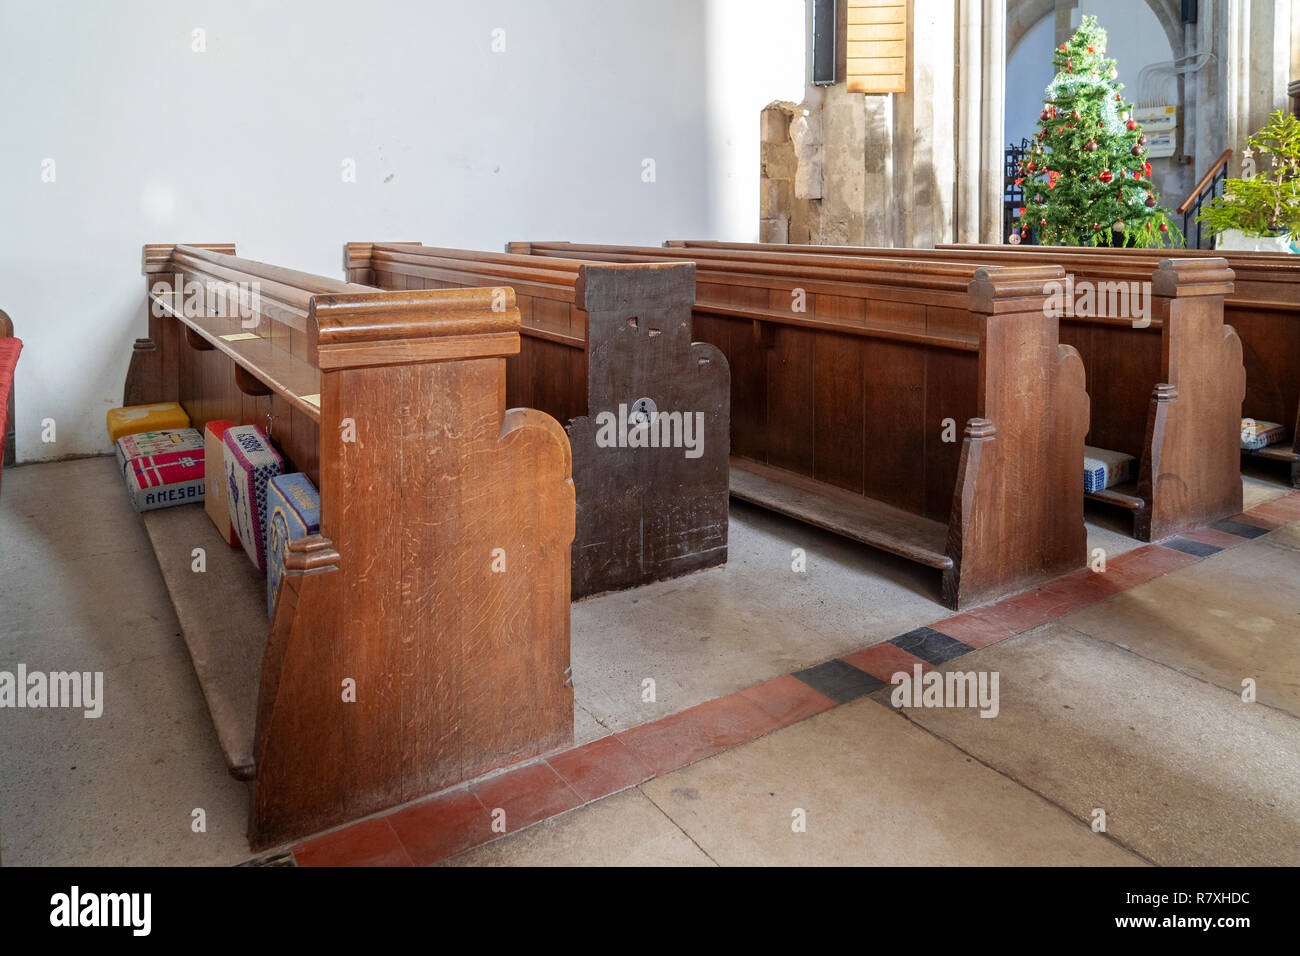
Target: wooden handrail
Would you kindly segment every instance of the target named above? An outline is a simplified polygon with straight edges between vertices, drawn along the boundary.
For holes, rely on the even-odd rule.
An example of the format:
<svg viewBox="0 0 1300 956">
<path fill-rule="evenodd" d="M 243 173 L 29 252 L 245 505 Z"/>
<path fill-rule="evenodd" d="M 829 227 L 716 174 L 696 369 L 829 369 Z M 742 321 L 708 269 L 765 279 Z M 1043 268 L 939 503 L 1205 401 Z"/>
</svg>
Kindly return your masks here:
<svg viewBox="0 0 1300 956">
<path fill-rule="evenodd" d="M 1175 210 L 1177 214 L 1184 215 L 1191 207 L 1195 201 L 1210 183 L 1215 175 L 1226 165 L 1233 151 L 1227 148 L 1218 159 L 1196 184 L 1189 195 Z"/>
</svg>

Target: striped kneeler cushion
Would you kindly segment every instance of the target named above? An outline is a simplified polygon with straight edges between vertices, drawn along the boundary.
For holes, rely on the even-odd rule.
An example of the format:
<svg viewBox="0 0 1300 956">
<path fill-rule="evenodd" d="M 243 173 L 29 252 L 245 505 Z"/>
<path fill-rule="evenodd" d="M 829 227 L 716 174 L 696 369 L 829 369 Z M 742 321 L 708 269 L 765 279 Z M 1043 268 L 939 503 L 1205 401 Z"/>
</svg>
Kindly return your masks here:
<svg viewBox="0 0 1300 956">
<path fill-rule="evenodd" d="M 1246 418 L 1241 421 L 1241 449 L 1245 451 L 1256 451 L 1273 444 L 1283 441 L 1286 435 L 1286 431 L 1282 424 Z"/>
<path fill-rule="evenodd" d="M 1135 457 L 1119 452 L 1085 445 L 1084 471 L 1085 493 L 1094 493 L 1133 480 Z"/>
<path fill-rule="evenodd" d="M 193 449 L 135 456 L 126 462 L 125 473 L 126 484 L 135 510 L 139 512 L 177 505 L 202 502 L 204 498 L 204 455 L 201 445 L 197 450 Z"/>
<path fill-rule="evenodd" d="M 267 602 L 268 616 L 273 617 L 279 582 L 283 575 L 289 542 L 320 532 L 320 496 L 306 475 L 298 473 L 273 477 L 268 485 L 267 554 Z"/>
<path fill-rule="evenodd" d="M 133 459 L 170 452 L 200 452 L 198 458 L 203 458 L 204 443 L 202 438 L 196 430 L 188 428 L 145 432 L 124 436 L 115 443 L 116 453 L 119 467 L 125 475 L 129 464 Z"/>
<path fill-rule="evenodd" d="M 237 425 L 227 429 L 223 435 L 226 487 L 231 521 L 250 559 L 259 570 L 265 573 L 265 534 L 267 511 L 267 487 L 269 480 L 283 471 L 283 461 L 264 434 L 254 425 Z"/>
</svg>

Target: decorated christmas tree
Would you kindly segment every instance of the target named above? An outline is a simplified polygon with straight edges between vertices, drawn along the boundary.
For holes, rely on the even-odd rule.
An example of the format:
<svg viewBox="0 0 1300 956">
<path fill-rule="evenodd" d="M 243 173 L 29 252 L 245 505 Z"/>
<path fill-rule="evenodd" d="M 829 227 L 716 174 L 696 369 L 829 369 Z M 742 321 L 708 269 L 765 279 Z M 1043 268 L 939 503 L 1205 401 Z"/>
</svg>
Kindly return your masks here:
<svg viewBox="0 0 1300 956">
<path fill-rule="evenodd" d="M 1132 115 L 1132 106 L 1123 100 L 1116 62 L 1105 57 L 1107 36 L 1094 16 L 1084 16 L 1076 33 L 1053 53 L 1057 74 L 1047 88 L 1037 136 L 1021 164 L 1017 184 L 1023 184 L 1025 196 L 1011 241 L 1019 241 L 1035 229 L 1039 243 L 1061 245 L 1106 245 L 1148 247 L 1184 244 L 1182 234 L 1159 203 L 1150 181 L 1151 167 L 1146 156 L 1146 137 Z"/>
</svg>

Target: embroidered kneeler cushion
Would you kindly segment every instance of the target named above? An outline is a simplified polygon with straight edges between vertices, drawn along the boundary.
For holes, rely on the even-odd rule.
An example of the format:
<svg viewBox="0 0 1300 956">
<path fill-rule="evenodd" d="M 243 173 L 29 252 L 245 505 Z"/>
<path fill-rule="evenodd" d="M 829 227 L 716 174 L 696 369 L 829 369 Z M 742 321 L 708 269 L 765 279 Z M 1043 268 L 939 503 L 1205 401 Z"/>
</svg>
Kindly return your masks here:
<svg viewBox="0 0 1300 956">
<path fill-rule="evenodd" d="M 224 441 L 224 433 L 233 426 L 233 422 L 221 420 L 207 422 L 204 431 L 205 463 L 205 508 L 209 518 L 230 547 L 240 547 L 240 540 L 231 519 L 226 490 Z"/>
<path fill-rule="evenodd" d="M 1085 445 L 1084 471 L 1085 485 L 1085 493 L 1092 493 L 1133 480 L 1134 457 L 1124 453 Z"/>
<path fill-rule="evenodd" d="M 115 449 L 120 470 L 125 474 L 129 461 L 136 458 L 176 451 L 186 451 L 191 452 L 202 451 L 205 447 L 203 439 L 196 430 L 188 428 L 144 432 L 125 436 L 116 442 Z"/>
<path fill-rule="evenodd" d="M 188 415 L 179 404 L 170 402 L 147 405 L 130 406 L 108 410 L 106 417 L 106 423 L 110 439 L 114 444 L 124 436 L 149 431 L 190 428 L 191 423 Z"/>
<path fill-rule="evenodd" d="M 268 616 L 273 617 L 279 583 L 282 578 L 289 541 L 320 532 L 320 496 L 306 475 L 298 473 L 275 476 L 269 482 L 267 494 L 267 602 Z"/>
<path fill-rule="evenodd" d="M 255 425 L 236 425 L 227 429 L 223 435 L 224 465 L 229 514 L 234 528 L 250 559 L 259 570 L 265 573 L 265 535 L 267 488 L 269 480 L 283 471 L 283 461 L 264 434 Z"/>
<path fill-rule="evenodd" d="M 1247 451 L 1256 451 L 1285 439 L 1286 431 L 1282 424 L 1246 418 L 1241 422 L 1241 449 Z"/>
<path fill-rule="evenodd" d="M 127 463 L 125 473 L 127 487 L 136 511 L 141 512 L 175 505 L 201 502 L 204 497 L 204 454 L 201 448 L 197 450 L 175 451 L 133 457 Z"/>
</svg>

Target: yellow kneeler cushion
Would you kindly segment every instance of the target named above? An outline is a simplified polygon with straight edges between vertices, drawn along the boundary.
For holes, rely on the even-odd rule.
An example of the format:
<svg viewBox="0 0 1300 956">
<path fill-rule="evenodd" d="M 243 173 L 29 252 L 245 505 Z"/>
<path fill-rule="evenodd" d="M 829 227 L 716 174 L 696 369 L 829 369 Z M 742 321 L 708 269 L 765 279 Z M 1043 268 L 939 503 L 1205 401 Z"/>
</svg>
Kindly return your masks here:
<svg viewBox="0 0 1300 956">
<path fill-rule="evenodd" d="M 116 443 L 121 437 L 147 431 L 183 428 L 188 428 L 190 424 L 189 416 L 178 403 L 168 403 L 132 406 L 112 409 L 107 412 L 106 419 L 107 428 L 111 442 Z"/>
</svg>

